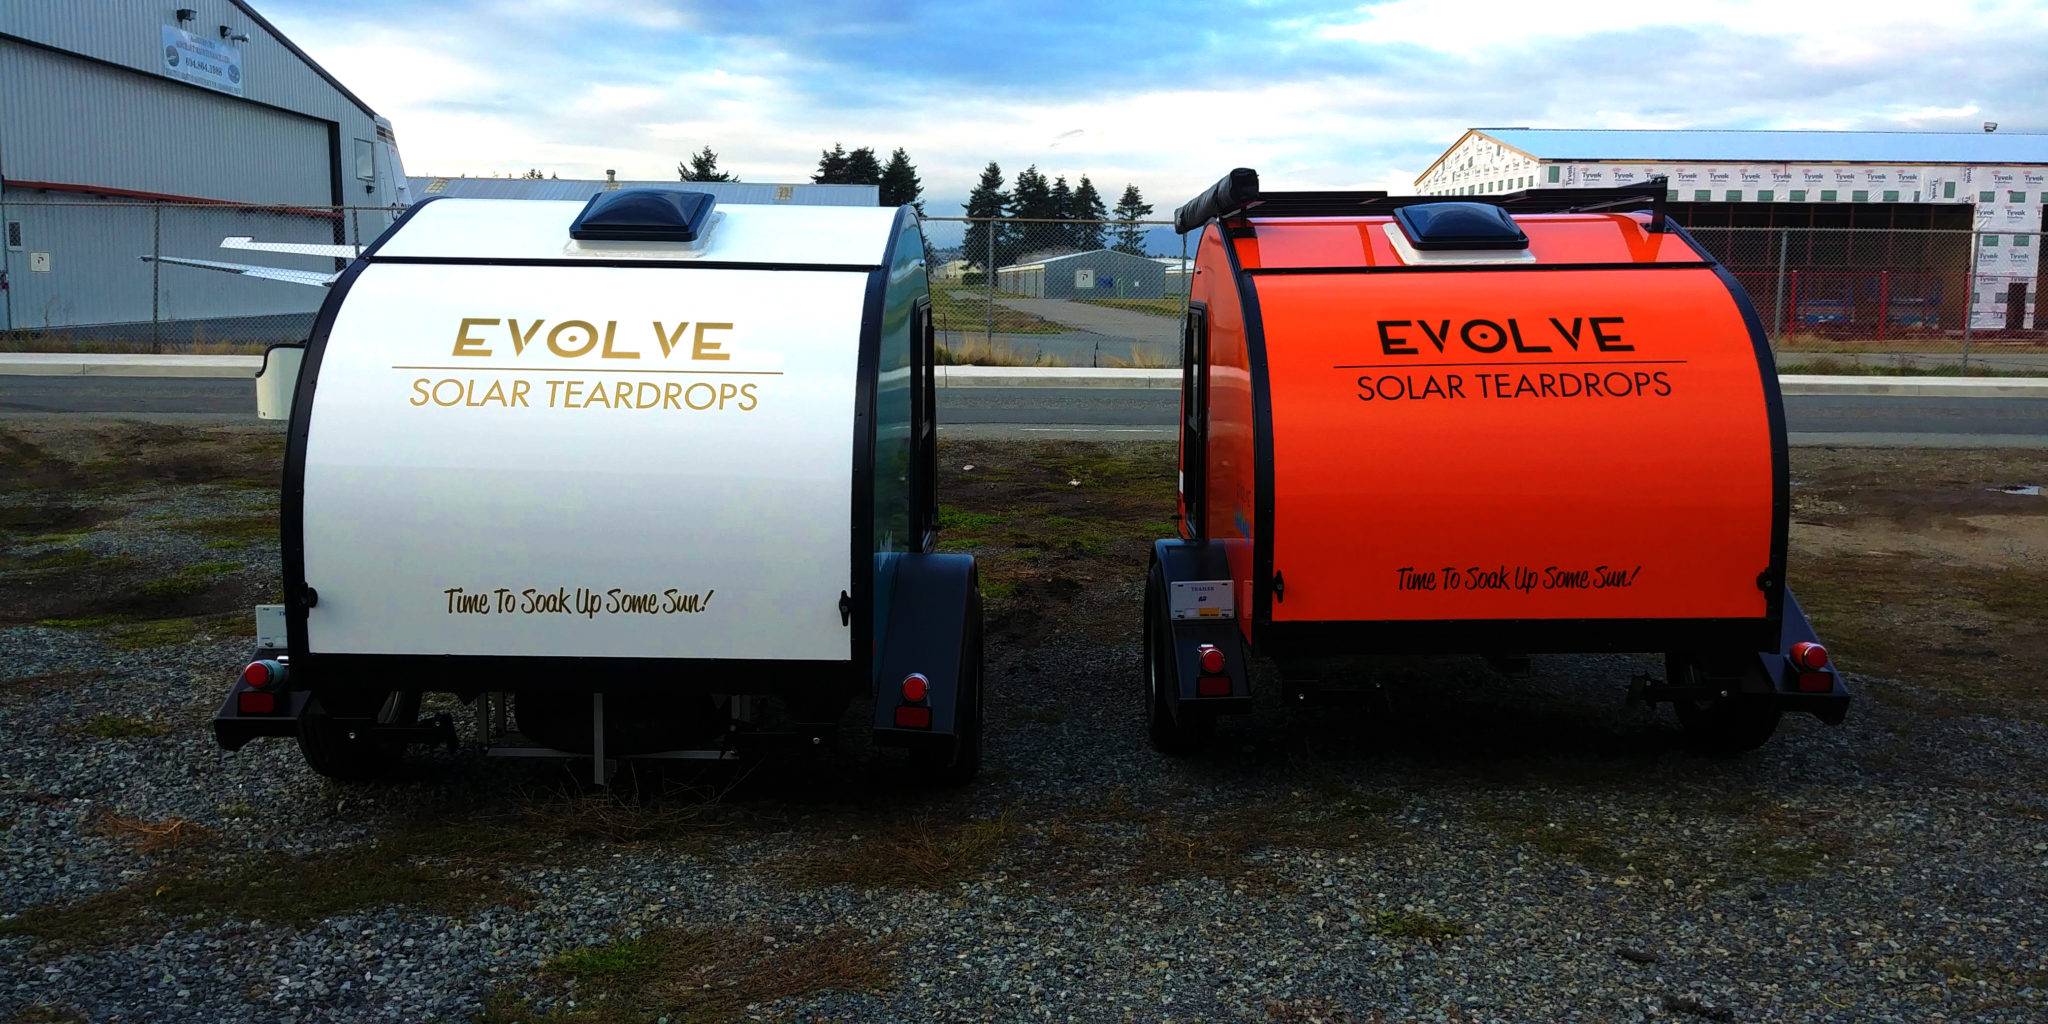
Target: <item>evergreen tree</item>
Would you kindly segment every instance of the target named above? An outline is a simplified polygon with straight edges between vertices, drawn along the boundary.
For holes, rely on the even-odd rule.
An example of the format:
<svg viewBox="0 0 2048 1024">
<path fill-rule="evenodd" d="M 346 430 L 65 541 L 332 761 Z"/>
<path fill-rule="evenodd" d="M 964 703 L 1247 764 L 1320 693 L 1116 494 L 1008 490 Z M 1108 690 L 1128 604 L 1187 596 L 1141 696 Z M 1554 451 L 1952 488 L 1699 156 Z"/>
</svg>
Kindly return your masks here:
<svg viewBox="0 0 2048 1024">
<path fill-rule="evenodd" d="M 678 163 L 677 168 L 680 180 L 690 182 L 718 182 L 739 181 L 734 175 L 718 170 L 718 155 L 707 145 L 698 153 L 690 157 L 686 163 Z"/>
<path fill-rule="evenodd" d="M 533 180 L 542 179 L 546 176 L 537 168 L 529 168 L 518 176 L 523 179 Z"/>
<path fill-rule="evenodd" d="M 813 183 L 830 184 L 845 183 L 848 155 L 841 144 L 836 143 L 831 151 L 822 151 L 817 173 L 812 178 Z"/>
<path fill-rule="evenodd" d="M 964 208 L 967 217 L 980 219 L 970 221 L 966 229 L 961 255 L 972 266 L 979 267 L 986 273 L 994 271 L 988 260 L 991 238 L 1000 243 L 1001 236 L 990 233 L 1000 228 L 991 219 L 1003 217 L 1011 204 L 1011 195 L 1004 190 L 1004 176 L 997 162 L 991 160 L 984 169 Z"/>
<path fill-rule="evenodd" d="M 853 184 L 880 185 L 882 178 L 882 168 L 871 147 L 861 147 L 852 151 L 847 155 L 842 183 Z"/>
<path fill-rule="evenodd" d="M 1056 178 L 1048 193 L 1048 203 L 1053 219 L 1060 221 L 1072 220 L 1072 191 L 1063 175 Z M 1047 247 L 1074 248 L 1072 226 L 1063 223 L 1037 229 L 1036 235 Z"/>
<path fill-rule="evenodd" d="M 1079 222 L 1071 226 L 1069 233 L 1073 245 L 1085 251 L 1101 249 L 1106 246 L 1103 222 L 1107 215 L 1102 198 L 1085 173 L 1073 191 L 1069 204 L 1069 219 Z"/>
<path fill-rule="evenodd" d="M 1128 183 L 1115 209 L 1115 225 L 1112 232 L 1115 240 L 1114 249 L 1134 255 L 1147 255 L 1144 246 L 1146 229 L 1137 222 L 1153 212 L 1153 206 L 1145 202 L 1138 188 L 1133 184 Z"/>
<path fill-rule="evenodd" d="M 905 150 L 899 147 L 893 151 L 888 164 L 883 168 L 880 179 L 880 202 L 883 207 L 890 208 L 910 205 L 922 216 L 923 210 L 921 181 Z"/>
</svg>

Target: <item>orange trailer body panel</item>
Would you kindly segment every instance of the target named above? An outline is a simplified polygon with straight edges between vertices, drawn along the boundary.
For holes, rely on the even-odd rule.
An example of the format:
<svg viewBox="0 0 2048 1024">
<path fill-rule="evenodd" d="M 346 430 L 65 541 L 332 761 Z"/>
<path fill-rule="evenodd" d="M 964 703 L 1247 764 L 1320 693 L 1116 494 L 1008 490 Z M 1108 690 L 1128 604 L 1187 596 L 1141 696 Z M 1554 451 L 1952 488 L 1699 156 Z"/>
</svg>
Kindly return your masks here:
<svg viewBox="0 0 2048 1024">
<path fill-rule="evenodd" d="M 1726 285 L 1712 269 L 1660 269 L 1514 270 L 1253 277 L 1263 315 L 1273 434 L 1272 566 L 1286 584 L 1271 612 L 1275 622 L 1619 618 L 1729 619 L 1764 617 L 1767 597 L 1758 582 L 1772 564 L 1773 470 L 1764 385 L 1747 326 Z M 1532 249 L 1547 226 L 1530 223 Z"/>
<path fill-rule="evenodd" d="M 1785 497 L 1782 413 L 1771 356 L 1736 284 L 1682 232 L 1633 214 L 1573 213 L 1519 216 L 1528 249 L 1508 256 L 1437 256 L 1401 250 L 1390 216 L 1258 217 L 1212 223 L 1199 242 L 1190 299 L 1203 329 L 1206 421 L 1183 435 L 1183 480 L 1199 479 L 1201 526 L 1183 534 L 1225 547 L 1242 634 L 1257 647 L 1285 636 L 1392 648 L 1547 649 L 1554 642 L 1646 649 L 1687 638 L 1767 635 L 1780 615 Z M 1545 622 L 1573 628 L 1546 636 Z"/>
</svg>

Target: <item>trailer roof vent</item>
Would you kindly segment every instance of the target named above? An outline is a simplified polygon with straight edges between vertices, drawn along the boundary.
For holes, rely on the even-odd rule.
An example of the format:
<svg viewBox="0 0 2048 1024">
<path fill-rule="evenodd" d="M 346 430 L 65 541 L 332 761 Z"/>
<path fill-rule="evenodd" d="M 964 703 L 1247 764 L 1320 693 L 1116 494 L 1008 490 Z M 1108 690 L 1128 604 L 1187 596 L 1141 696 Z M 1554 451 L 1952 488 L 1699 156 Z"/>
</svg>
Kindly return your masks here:
<svg viewBox="0 0 2048 1024">
<path fill-rule="evenodd" d="M 1492 204 L 1469 202 L 1439 202 L 1404 206 L 1394 211 L 1394 217 L 1409 242 L 1419 251 L 1446 250 L 1519 250 L 1528 248 L 1528 238 L 1506 211 Z"/>
<path fill-rule="evenodd" d="M 708 193 L 666 189 L 637 188 L 601 193 L 591 198 L 569 228 L 571 237 L 580 240 L 694 242 L 701 236 L 716 200 Z"/>
</svg>

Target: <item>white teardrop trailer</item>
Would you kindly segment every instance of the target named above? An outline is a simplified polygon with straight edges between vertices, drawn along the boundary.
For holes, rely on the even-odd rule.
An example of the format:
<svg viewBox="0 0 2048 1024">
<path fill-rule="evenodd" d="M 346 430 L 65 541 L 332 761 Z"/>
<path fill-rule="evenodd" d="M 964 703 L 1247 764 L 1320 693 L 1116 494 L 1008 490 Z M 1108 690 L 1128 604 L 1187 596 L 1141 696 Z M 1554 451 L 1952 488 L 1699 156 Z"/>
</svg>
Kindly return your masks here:
<svg viewBox="0 0 2048 1024">
<path fill-rule="evenodd" d="M 337 274 L 305 346 L 271 350 L 258 383 L 259 402 L 290 421 L 281 508 L 285 604 L 259 609 L 259 650 L 217 712 L 214 735 L 230 751 L 260 736 L 295 736 L 314 770 L 344 780 L 378 775 L 412 742 L 457 742 L 451 716 L 419 719 L 422 693 L 451 693 L 473 703 L 479 736 L 492 753 L 589 757 L 601 782 L 608 758 L 730 758 L 777 740 L 824 745 L 854 699 L 873 697 L 875 740 L 905 747 L 924 778 L 960 782 L 978 768 L 982 722 L 981 602 L 973 557 L 936 551 L 934 352 L 922 235 L 910 210 L 715 205 L 705 193 L 646 189 L 602 193 L 588 203 L 441 199 L 419 203 Z M 243 274 L 266 268 L 169 260 Z"/>
</svg>

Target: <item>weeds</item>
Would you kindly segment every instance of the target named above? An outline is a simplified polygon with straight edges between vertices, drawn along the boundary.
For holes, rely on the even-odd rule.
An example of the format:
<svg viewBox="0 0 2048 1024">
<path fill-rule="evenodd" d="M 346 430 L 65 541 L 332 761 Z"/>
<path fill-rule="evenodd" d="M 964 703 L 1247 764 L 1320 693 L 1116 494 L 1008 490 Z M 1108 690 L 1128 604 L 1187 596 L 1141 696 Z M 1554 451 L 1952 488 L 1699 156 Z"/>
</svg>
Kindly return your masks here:
<svg viewBox="0 0 2048 1024">
<path fill-rule="evenodd" d="M 160 821 L 153 822 L 106 811 L 99 818 L 96 827 L 102 834 L 127 842 L 137 853 L 150 854 L 210 843 L 218 837 L 213 830 L 186 819 L 174 816 Z"/>
<path fill-rule="evenodd" d="M 772 867 L 780 875 L 797 885 L 813 888 L 843 885 L 865 888 L 942 889 L 984 875 L 1019 835 L 1020 829 L 1006 817 L 956 823 L 923 818 L 873 826 L 826 849 L 778 860 Z"/>
<path fill-rule="evenodd" d="M 161 721 L 132 716 L 101 713 L 92 716 L 75 727 L 75 734 L 99 739 L 118 740 L 159 738 L 170 733 L 171 726 Z"/>
</svg>

